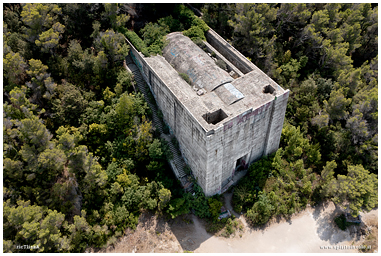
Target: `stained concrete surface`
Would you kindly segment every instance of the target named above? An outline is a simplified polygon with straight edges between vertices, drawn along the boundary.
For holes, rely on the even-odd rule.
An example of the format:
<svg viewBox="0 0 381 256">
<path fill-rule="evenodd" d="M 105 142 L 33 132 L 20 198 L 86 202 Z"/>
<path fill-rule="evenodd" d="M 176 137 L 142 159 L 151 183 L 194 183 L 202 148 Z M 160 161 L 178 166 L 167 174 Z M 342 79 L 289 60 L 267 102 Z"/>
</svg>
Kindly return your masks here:
<svg viewBox="0 0 381 256">
<path fill-rule="evenodd" d="M 206 196 L 223 193 L 223 188 L 230 180 L 234 173 L 237 160 L 242 158 L 247 163 L 252 163 L 261 157 L 275 152 L 278 148 L 289 94 L 288 90 L 284 90 L 253 64 L 226 42 L 225 47 L 232 57 L 236 55 L 238 63 L 246 63 L 251 71 L 239 78 L 235 79 L 216 65 L 212 59 L 188 38 L 179 33 L 172 33 L 166 36 L 170 42 L 164 50 L 163 56 L 155 56 L 144 58 L 131 44 L 131 55 L 145 80 L 149 86 L 163 114 L 163 118 L 177 139 L 179 143 L 181 153 L 204 192 Z M 182 79 L 178 72 L 187 73 L 195 85 L 191 86 Z M 198 93 L 197 88 L 207 89 L 204 94 Z M 267 92 L 263 88 L 273 87 L 274 92 Z M 225 41 L 221 38 L 215 37 L 220 43 Z M 208 39 L 210 44 L 213 36 Z"/>
</svg>

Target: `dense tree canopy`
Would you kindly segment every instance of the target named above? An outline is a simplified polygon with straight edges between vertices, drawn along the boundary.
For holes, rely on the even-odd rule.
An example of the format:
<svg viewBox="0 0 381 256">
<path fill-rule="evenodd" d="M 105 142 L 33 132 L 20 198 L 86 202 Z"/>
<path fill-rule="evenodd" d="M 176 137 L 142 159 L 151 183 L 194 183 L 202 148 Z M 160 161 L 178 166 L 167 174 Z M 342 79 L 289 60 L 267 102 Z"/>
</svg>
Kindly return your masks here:
<svg viewBox="0 0 381 256">
<path fill-rule="evenodd" d="M 4 142 L 3 166 L 4 170 L 4 252 L 16 252 L 18 243 L 39 246 L 38 252 L 82 252 L 89 247 L 101 247 L 123 235 L 127 227 L 134 228 L 141 210 L 164 211 L 171 198 L 172 183 L 167 183 L 165 148 L 160 140 L 154 137 L 151 122 L 147 117 L 148 108 L 141 94 L 133 92 L 133 76 L 123 68 L 123 61 L 129 50 L 122 34 L 115 32 L 129 20 L 116 4 L 9 4 L 5 5 L 4 33 Z M 79 24 L 87 24 L 94 29 L 83 30 Z"/>
<path fill-rule="evenodd" d="M 204 20 L 240 51 L 281 85 L 291 91 L 286 113 L 286 121 L 283 130 L 280 148 L 272 160 L 261 160 L 250 168 L 254 176 L 249 175 L 254 181 L 244 179 L 234 192 L 235 206 L 237 210 L 246 209 L 248 218 L 254 223 L 264 223 L 271 216 L 297 208 L 300 201 L 302 207 L 306 201 L 316 202 L 325 197 L 331 198 L 345 208 L 348 203 L 351 214 L 357 215 L 359 210 L 368 210 L 375 206 L 374 199 L 369 196 L 369 192 L 377 197 L 374 182 L 378 169 L 377 165 L 378 111 L 376 106 L 378 101 L 377 61 L 378 37 L 376 30 L 378 26 L 378 5 L 369 3 L 353 4 L 330 3 L 326 4 L 301 3 L 285 4 L 246 4 L 206 4 L 201 7 Z M 353 190 L 351 195 L 343 192 L 361 180 L 368 189 Z M 289 194 L 281 204 L 277 196 L 284 188 Z M 279 180 L 291 175 L 282 186 Z M 310 152 L 302 145 L 310 145 Z M 304 173 L 311 175 L 309 182 Z M 272 188 L 265 184 L 278 184 Z M 270 193 L 274 192 L 275 197 L 270 197 Z M 295 200 L 296 204 L 289 204 Z"/>
<path fill-rule="evenodd" d="M 3 5 L 3 218 L 3 252 L 24 252 L 15 248 L 21 244 L 37 245 L 39 252 L 84 252 L 88 247 L 99 248 L 112 244 L 129 228 L 135 228 L 141 211 L 151 211 L 168 215 L 173 218 L 191 211 L 200 217 L 216 222 L 221 203 L 218 197 L 206 198 L 199 186 L 194 186 L 194 196 L 181 190 L 166 162 L 171 155 L 167 142 L 159 138 L 152 125 L 152 113 L 142 95 L 135 91 L 133 76 L 122 67 L 129 50 L 124 35 L 146 56 L 160 54 L 166 43 L 165 35 L 170 32 L 181 31 L 201 47 L 210 26 L 281 85 L 291 90 L 279 151 L 251 165 L 246 178 L 234 189 L 233 202 L 235 210 L 244 212 L 252 224 L 264 224 L 273 216 L 282 215 L 286 217 L 312 203 L 327 198 L 342 206 L 354 215 L 377 206 L 378 138 L 378 4 L 297 3 L 265 4 L 232 3 L 218 4 L 197 4 L 203 13 L 202 19 L 197 17 L 183 4 L 146 4 L 143 13 L 146 18 L 140 27 L 130 18 L 128 4 L 74 4 L 8 3 Z"/>
</svg>

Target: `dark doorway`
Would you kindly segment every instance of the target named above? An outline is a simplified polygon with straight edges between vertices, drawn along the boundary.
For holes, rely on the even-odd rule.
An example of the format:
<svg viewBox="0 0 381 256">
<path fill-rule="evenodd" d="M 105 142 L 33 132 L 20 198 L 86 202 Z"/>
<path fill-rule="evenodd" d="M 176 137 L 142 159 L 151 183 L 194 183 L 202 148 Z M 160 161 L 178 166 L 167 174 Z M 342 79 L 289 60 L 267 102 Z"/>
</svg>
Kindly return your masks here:
<svg viewBox="0 0 381 256">
<path fill-rule="evenodd" d="M 247 155 L 246 155 L 242 157 L 238 159 L 237 158 L 235 170 L 236 171 L 244 170 L 245 169 L 247 165 L 245 160 Z"/>
</svg>

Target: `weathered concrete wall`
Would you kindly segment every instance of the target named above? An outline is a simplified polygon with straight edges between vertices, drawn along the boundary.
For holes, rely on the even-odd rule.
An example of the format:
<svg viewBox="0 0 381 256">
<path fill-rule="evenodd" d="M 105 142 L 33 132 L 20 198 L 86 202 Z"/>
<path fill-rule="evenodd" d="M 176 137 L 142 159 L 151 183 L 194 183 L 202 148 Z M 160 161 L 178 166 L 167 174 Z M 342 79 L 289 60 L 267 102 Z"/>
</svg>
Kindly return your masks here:
<svg viewBox="0 0 381 256">
<path fill-rule="evenodd" d="M 251 109 L 245 112 L 226 123 L 221 128 L 217 129 L 213 135 L 208 136 L 207 143 L 207 160 L 208 158 L 207 169 L 206 186 L 205 190 L 206 195 L 213 195 L 220 192 L 223 187 L 234 175 L 237 160 L 243 157 L 246 163 L 251 163 L 259 159 L 263 156 L 273 153 L 278 149 L 289 92 L 288 89 L 285 93 L 253 110 Z"/>
<path fill-rule="evenodd" d="M 164 83 L 162 78 L 157 74 L 147 65 L 149 69 L 149 84 L 151 87 L 157 101 L 158 106 L 162 110 L 164 119 L 179 142 L 181 152 L 187 163 L 191 168 L 195 177 L 197 177 L 201 187 L 205 187 L 205 172 L 207 160 L 206 149 L 206 133 L 192 115 L 174 95 Z M 173 69 L 174 77 L 176 74 Z M 172 68 L 168 65 L 168 69 Z"/>
<path fill-rule="evenodd" d="M 267 155 L 275 152 L 279 147 L 280 139 L 282 131 L 285 115 L 289 94 L 289 90 L 286 90 L 286 92 L 275 99 L 274 100 L 273 112 L 271 118 L 271 122 L 270 120 L 271 125 L 267 133 L 267 138 L 265 151 L 265 155 Z"/>
<path fill-rule="evenodd" d="M 200 185 L 205 191 L 206 181 L 206 165 L 207 161 L 206 146 L 206 132 L 183 105 L 175 96 L 171 90 L 164 84 L 163 80 L 147 62 L 147 61 L 131 44 L 131 55 L 134 61 L 142 72 L 143 76 L 150 88 L 150 89 L 154 96 L 158 106 L 162 111 L 164 119 L 179 142 L 181 152 L 185 160 L 192 170 Z M 174 69 L 168 64 L 168 65 L 167 69 Z M 175 76 L 177 72 L 173 70 Z"/>
<path fill-rule="evenodd" d="M 266 155 L 273 153 L 278 149 L 289 94 L 289 90 L 279 89 L 276 97 L 271 98 L 263 104 L 254 109 L 250 108 L 217 128 L 207 131 L 185 106 L 180 96 L 185 97 L 190 87 L 179 77 L 177 71 L 161 56 L 145 58 L 131 45 L 131 52 L 134 60 L 141 71 L 153 94 L 159 107 L 163 113 L 164 119 L 169 126 L 179 142 L 182 154 L 192 170 L 207 197 L 220 192 L 234 174 L 237 160 L 243 157 L 246 163 L 251 163 Z M 235 48 L 230 54 L 231 58 L 237 58 L 232 61 L 234 65 L 241 66 L 240 70 L 244 73 L 259 69 L 245 58 L 237 57 Z M 180 87 L 187 92 L 171 91 L 176 89 L 170 83 L 185 83 L 184 87 Z M 222 45 L 224 40 L 218 40 Z M 157 70 L 166 70 L 161 73 Z"/>
<path fill-rule="evenodd" d="M 208 195 L 212 195 L 220 192 L 223 187 L 234 174 L 237 160 L 243 157 L 246 163 L 250 163 L 259 158 L 265 153 L 266 134 L 270 123 L 273 100 L 254 110 L 250 110 L 243 113 L 232 120 L 224 124 L 224 126 L 216 130 L 214 134 L 208 137 L 207 150 L 208 161 L 207 168 L 207 183 L 206 190 Z"/>
</svg>

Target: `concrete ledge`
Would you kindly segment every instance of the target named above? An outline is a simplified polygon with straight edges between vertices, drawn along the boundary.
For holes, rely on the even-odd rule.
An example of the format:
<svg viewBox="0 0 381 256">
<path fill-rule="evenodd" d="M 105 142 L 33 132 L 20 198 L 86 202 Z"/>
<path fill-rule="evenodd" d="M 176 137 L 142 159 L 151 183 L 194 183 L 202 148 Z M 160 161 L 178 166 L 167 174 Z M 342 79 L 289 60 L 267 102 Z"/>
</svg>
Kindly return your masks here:
<svg viewBox="0 0 381 256">
<path fill-rule="evenodd" d="M 219 58 L 225 62 L 229 68 L 239 75 L 241 77 L 245 75 L 235 66 L 228 60 L 217 50 L 207 42 L 205 40 L 204 43 L 208 49 L 210 51 L 215 52 L 218 57 Z"/>
<path fill-rule="evenodd" d="M 232 46 L 212 29 L 209 29 L 206 33 L 206 38 L 209 44 L 210 44 L 227 59 L 232 63 L 244 74 L 245 74 L 257 68 L 256 67 L 256 66 L 248 60 L 248 59 Z"/>
</svg>

